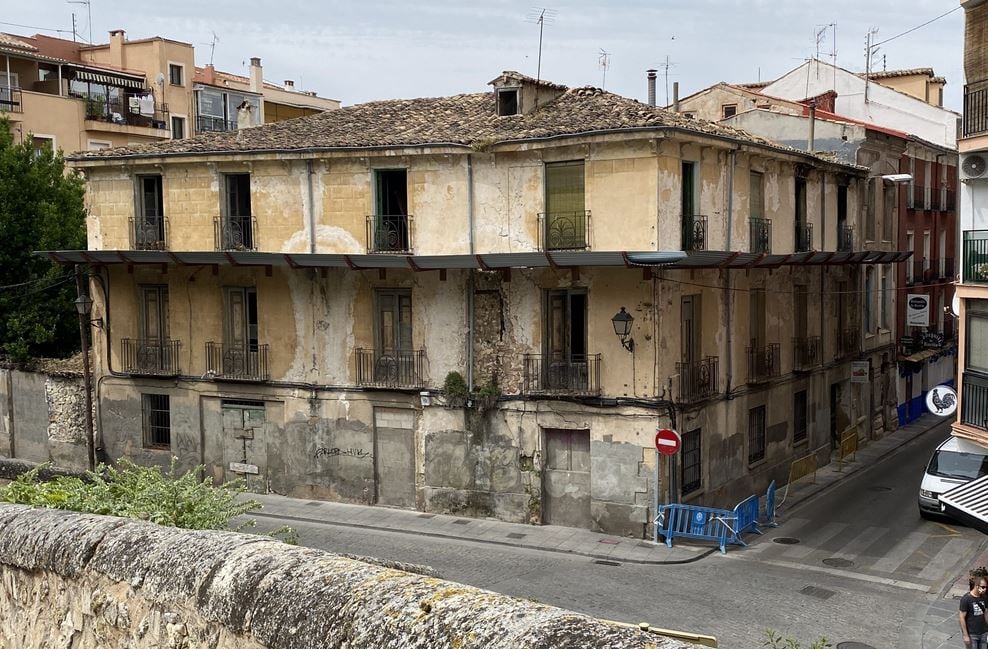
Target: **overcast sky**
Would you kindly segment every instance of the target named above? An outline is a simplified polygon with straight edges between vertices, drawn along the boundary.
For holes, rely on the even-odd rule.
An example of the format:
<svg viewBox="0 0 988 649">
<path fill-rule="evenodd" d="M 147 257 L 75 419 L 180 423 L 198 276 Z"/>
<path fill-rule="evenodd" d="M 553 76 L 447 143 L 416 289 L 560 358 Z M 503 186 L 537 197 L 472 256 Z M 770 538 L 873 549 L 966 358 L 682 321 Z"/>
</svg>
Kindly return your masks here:
<svg viewBox="0 0 988 649">
<path fill-rule="evenodd" d="M 250 56 L 261 56 L 266 80 L 278 83 L 292 78 L 298 87 L 351 104 L 377 99 L 423 97 L 482 91 L 502 70 L 511 69 L 536 76 L 540 28 L 529 19 L 537 10 L 534 4 L 512 0 L 493 2 L 426 0 L 364 0 L 360 2 L 281 0 L 275 2 L 176 0 L 140 3 L 92 0 L 92 32 L 96 42 L 106 42 L 109 29 L 124 28 L 131 39 L 158 35 L 194 44 L 198 66 L 209 62 L 212 33 L 218 37 L 214 59 L 217 69 L 245 74 Z M 719 81 L 746 82 L 776 78 L 817 52 L 815 31 L 836 22 L 838 66 L 863 71 L 866 33 L 878 27 L 876 42 L 891 38 L 958 6 L 958 0 L 835 0 L 825 3 L 802 0 L 560 0 L 546 5 L 555 15 L 544 28 L 541 77 L 572 86 L 592 85 L 645 101 L 646 93 L 645 69 L 659 68 L 658 103 L 665 103 L 664 63 L 669 57 L 669 89 L 678 80 L 682 97 Z M 963 87 L 963 10 L 881 46 L 875 59 L 877 68 L 931 67 L 948 82 L 944 105 L 959 111 Z M 36 0 L 8 4 L 0 19 L 28 27 L 0 23 L 0 30 L 28 35 L 38 32 L 71 38 L 71 14 L 75 12 L 82 37 L 88 37 L 87 7 L 62 0 Z M 821 58 L 829 59 L 834 43 L 831 27 L 820 46 Z M 606 79 L 600 65 L 601 51 L 609 53 Z M 35 28 L 68 30 L 60 34 Z"/>
</svg>

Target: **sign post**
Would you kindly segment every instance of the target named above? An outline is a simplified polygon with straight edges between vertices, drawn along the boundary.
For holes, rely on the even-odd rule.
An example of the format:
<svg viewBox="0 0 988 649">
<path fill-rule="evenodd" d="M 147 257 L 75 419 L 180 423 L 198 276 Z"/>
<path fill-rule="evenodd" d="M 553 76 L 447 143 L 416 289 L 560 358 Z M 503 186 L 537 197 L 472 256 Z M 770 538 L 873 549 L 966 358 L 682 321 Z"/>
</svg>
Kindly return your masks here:
<svg viewBox="0 0 988 649">
<path fill-rule="evenodd" d="M 669 479 L 669 503 L 677 502 L 678 486 L 676 483 L 675 467 L 675 454 L 679 451 L 681 444 L 681 437 L 678 432 L 672 429 L 661 429 L 656 433 L 655 440 L 655 446 L 658 453 L 667 456 L 667 463 Z"/>
</svg>

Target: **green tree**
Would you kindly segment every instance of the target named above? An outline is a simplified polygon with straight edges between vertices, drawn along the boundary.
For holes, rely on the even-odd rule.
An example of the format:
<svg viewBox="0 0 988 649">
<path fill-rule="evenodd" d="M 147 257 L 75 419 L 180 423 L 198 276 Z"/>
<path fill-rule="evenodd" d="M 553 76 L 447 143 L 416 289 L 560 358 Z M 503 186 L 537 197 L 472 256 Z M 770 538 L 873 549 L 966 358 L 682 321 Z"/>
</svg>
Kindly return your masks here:
<svg viewBox="0 0 988 649">
<path fill-rule="evenodd" d="M 77 350 L 79 343 L 78 320 L 72 303 L 75 297 L 72 271 L 32 253 L 38 250 L 81 249 L 85 247 L 85 218 L 83 181 L 77 173 L 66 173 L 63 155 L 48 148 L 36 153 L 29 136 L 21 143 L 15 143 L 8 119 L 0 117 L 0 356 L 19 361 L 41 356 L 55 357 L 66 356 Z"/>
</svg>

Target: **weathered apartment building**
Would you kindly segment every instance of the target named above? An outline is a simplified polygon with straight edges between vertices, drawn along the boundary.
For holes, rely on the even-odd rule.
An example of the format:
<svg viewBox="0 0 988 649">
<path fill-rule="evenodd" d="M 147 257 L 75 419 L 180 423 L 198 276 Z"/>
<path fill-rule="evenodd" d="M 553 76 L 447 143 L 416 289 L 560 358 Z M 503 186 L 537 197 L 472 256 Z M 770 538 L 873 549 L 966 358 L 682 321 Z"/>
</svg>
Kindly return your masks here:
<svg viewBox="0 0 988 649">
<path fill-rule="evenodd" d="M 10 126 L 18 142 L 30 137 L 35 148 L 47 147 L 72 152 L 179 139 L 205 132 L 232 130 L 338 108 L 340 102 L 296 89 L 290 80 L 280 86 L 264 81 L 260 58 L 251 58 L 248 78 L 217 71 L 210 65 L 196 69 L 192 44 L 160 37 L 128 39 L 124 30 L 112 30 L 107 43 L 87 44 L 43 35 L 25 36 L 0 33 L 0 114 L 10 119 Z"/>
<path fill-rule="evenodd" d="M 956 319 L 944 310 L 951 303 L 956 275 L 956 224 L 957 154 L 953 129 L 956 114 L 941 107 L 944 81 L 929 68 L 873 72 L 867 93 L 865 77 L 819 61 L 810 61 L 777 80 L 756 84 L 716 84 L 679 101 L 681 114 L 718 121 L 802 150 L 830 152 L 841 160 L 869 168 L 870 175 L 860 233 L 862 249 L 913 251 L 913 258 L 895 268 L 871 269 L 860 276 L 864 310 L 865 352 L 884 373 L 880 388 L 888 392 L 872 401 L 896 400 L 900 425 L 908 423 L 926 411 L 925 396 L 932 387 L 954 381 L 956 354 Z M 910 309 L 909 304 L 926 304 L 925 309 Z"/>
<path fill-rule="evenodd" d="M 243 476 L 252 488 L 299 496 L 577 526 L 641 536 L 658 494 L 666 502 L 674 474 L 674 499 L 726 505 L 787 476 L 792 458 L 815 454 L 826 463 L 833 439 L 856 427 L 863 435 L 873 407 L 867 383 L 851 383 L 851 365 L 863 348 L 859 276 L 909 257 L 907 252 L 862 250 L 859 236 L 868 170 L 591 88 L 569 88 L 505 71 L 487 92 L 438 98 L 373 102 L 288 122 L 186 140 L 84 153 L 70 160 L 88 179 L 89 251 L 52 251 L 51 258 L 91 268 L 96 338 L 98 427 L 109 456 L 163 465 L 176 455 L 184 468 L 202 464 L 218 481 Z M 654 434 L 668 425 L 681 431 L 684 445 L 672 471 L 663 463 L 656 495 Z M 167 238 L 137 246 L 148 219 L 168 218 Z M 464 376 L 470 392 L 443 389 L 452 371 Z M 892 402 L 872 428 L 876 436 L 895 421 Z"/>
</svg>

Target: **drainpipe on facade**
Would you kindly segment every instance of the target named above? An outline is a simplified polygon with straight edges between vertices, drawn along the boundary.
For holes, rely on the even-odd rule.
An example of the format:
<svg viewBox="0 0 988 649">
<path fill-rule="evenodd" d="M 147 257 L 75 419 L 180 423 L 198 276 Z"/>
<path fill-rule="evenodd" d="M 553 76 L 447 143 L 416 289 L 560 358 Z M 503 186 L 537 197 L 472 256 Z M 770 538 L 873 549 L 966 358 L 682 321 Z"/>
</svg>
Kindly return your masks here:
<svg viewBox="0 0 988 649">
<path fill-rule="evenodd" d="M 316 252 L 316 231 L 314 210 L 313 169 L 313 160 L 306 160 L 306 176 L 308 201 L 307 210 L 307 220 L 309 239 L 309 252 L 313 254 Z"/>
<path fill-rule="evenodd" d="M 731 270 L 725 270 L 725 281 L 724 300 L 726 315 L 726 375 L 725 395 L 727 399 L 731 398 L 732 381 L 733 377 L 732 367 L 733 361 L 732 330 L 732 289 Z M 727 210 L 727 250 L 732 250 L 733 242 L 733 196 L 736 161 L 736 154 L 740 146 L 729 151 Z"/>
<path fill-rule="evenodd" d="M 473 369 L 474 335 L 474 271 L 468 269 L 467 298 L 467 325 L 468 329 L 467 344 L 467 380 L 468 390 L 472 393 L 474 385 Z M 467 167 L 468 230 L 469 242 L 469 251 L 471 256 L 475 254 L 474 235 L 474 185 L 472 155 L 468 153 L 466 157 Z"/>
</svg>

